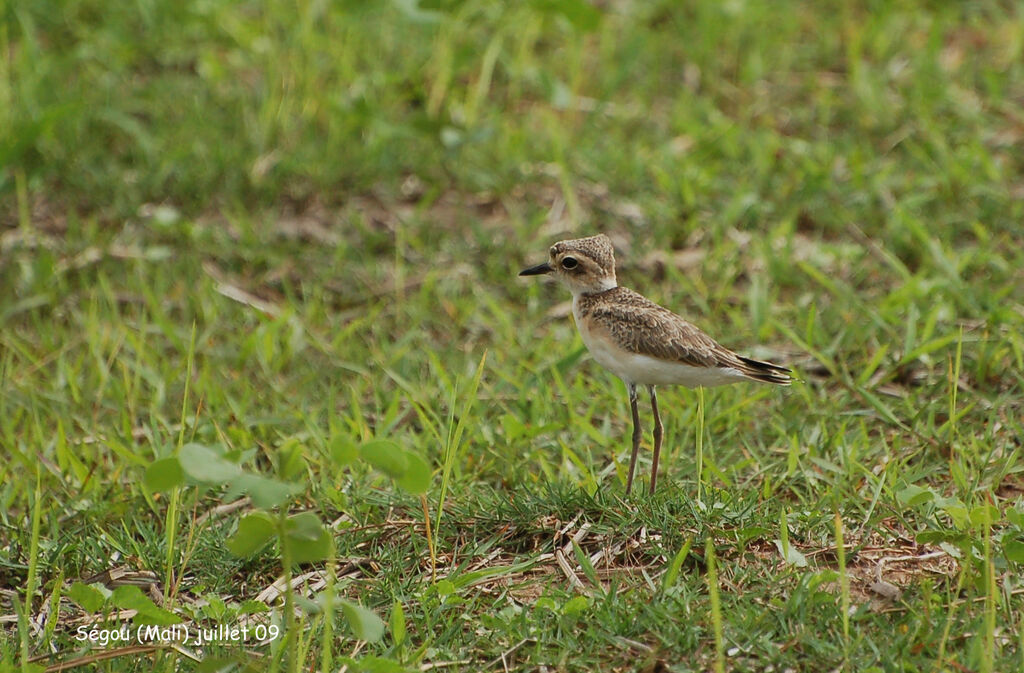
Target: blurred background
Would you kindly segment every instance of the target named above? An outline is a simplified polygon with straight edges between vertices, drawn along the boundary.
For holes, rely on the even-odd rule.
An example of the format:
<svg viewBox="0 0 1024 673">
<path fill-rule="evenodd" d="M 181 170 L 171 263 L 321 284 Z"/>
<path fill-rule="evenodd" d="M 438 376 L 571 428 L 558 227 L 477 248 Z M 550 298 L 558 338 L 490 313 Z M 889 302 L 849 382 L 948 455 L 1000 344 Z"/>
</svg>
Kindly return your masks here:
<svg viewBox="0 0 1024 673">
<path fill-rule="evenodd" d="M 901 210 L 929 224 L 967 233 L 976 221 L 999 232 L 1016 223 L 1008 202 L 1021 199 L 1021 28 L 1014 3 L 712 3 L 535 1 L 497 4 L 471 1 L 317 2 L 137 2 L 115 8 L 87 0 L 49 1 L 5 5 L 1 159 L 6 225 L 11 226 L 19 188 L 32 214 L 77 212 L 106 219 L 136 217 L 144 204 L 162 204 L 192 215 L 219 210 L 335 208 L 376 189 L 383 197 L 432 204 L 453 190 L 501 206 L 504 218 L 528 221 L 557 194 L 568 202 L 567 222 L 604 228 L 617 223 L 673 223 L 681 238 L 722 220 L 743 229 L 763 229 L 794 218 L 813 232 L 844 232 L 851 220 L 872 233 L 892 233 Z M 894 253 L 909 254 L 917 245 L 893 235 Z"/>
</svg>

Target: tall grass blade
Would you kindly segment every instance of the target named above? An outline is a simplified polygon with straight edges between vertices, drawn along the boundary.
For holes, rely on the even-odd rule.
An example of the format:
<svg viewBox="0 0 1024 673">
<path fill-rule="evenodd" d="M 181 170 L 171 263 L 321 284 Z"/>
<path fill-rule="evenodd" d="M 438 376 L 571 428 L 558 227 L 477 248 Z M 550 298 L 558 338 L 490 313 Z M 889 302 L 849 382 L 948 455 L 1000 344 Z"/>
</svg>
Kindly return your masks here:
<svg viewBox="0 0 1024 673">
<path fill-rule="evenodd" d="M 32 616 L 33 598 L 37 582 L 42 498 L 41 467 L 37 463 L 35 485 L 33 495 L 31 521 L 31 533 L 28 562 L 28 573 L 25 592 L 24 605 L 18 616 L 21 639 L 21 666 L 23 673 L 27 673 L 29 669 L 29 660 L 31 652 L 30 639 L 32 631 L 28 626 Z"/>
<path fill-rule="evenodd" d="M 717 567 L 712 537 L 708 536 L 706 540 L 705 553 L 705 558 L 707 569 L 707 580 L 709 592 L 711 609 L 711 619 L 713 628 L 715 644 L 715 662 L 714 667 L 715 673 L 725 673 L 725 659 L 722 616 L 719 593 Z"/>
<path fill-rule="evenodd" d="M 705 420 L 705 409 L 704 390 L 703 386 L 697 386 L 697 392 L 698 400 L 697 421 L 696 452 L 697 494 L 696 498 L 698 503 L 701 502 L 702 494 L 703 476 Z"/>
<path fill-rule="evenodd" d="M 458 421 L 452 431 L 453 417 L 449 416 L 449 433 L 443 456 L 442 473 L 442 478 L 438 502 L 438 509 L 435 521 L 435 530 L 439 529 L 445 501 L 450 484 L 457 451 L 459 447 L 470 413 L 475 402 L 477 393 L 486 362 L 487 352 L 485 351 L 482 356 L 466 395 Z M 452 404 L 452 413 L 454 413 L 454 404 Z"/>
<path fill-rule="evenodd" d="M 168 504 L 165 522 L 165 543 L 166 549 L 164 575 L 164 591 L 166 603 L 165 607 L 170 607 L 173 603 L 176 592 L 176 580 L 174 574 L 176 537 L 178 517 L 178 509 L 182 486 L 174 486 L 169 493 Z M 179 433 L 177 444 L 178 452 L 184 446 L 191 386 L 194 364 L 197 328 L 197 324 L 193 321 L 186 359 L 186 372 L 182 402 Z"/>
<path fill-rule="evenodd" d="M 841 516 L 837 509 L 834 516 L 835 531 L 841 598 L 841 603 L 843 630 L 845 666 L 849 664 L 850 658 L 850 584 L 847 572 L 843 524 Z"/>
</svg>

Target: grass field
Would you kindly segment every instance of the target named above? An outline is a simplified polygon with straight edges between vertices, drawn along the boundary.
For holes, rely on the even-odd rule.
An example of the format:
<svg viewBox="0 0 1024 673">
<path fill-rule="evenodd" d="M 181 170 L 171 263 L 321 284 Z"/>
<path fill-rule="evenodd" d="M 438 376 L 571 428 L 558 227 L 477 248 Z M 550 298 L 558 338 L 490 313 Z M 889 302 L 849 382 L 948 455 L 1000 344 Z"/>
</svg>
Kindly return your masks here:
<svg viewBox="0 0 1024 673">
<path fill-rule="evenodd" d="M 1024 7 L 1017 2 L 914 3 L 466 1 L 312 2 L 13 0 L 0 11 L 0 672 L 86 666 L 105 671 L 1024 671 Z M 586 356 L 561 287 L 515 275 L 543 259 L 554 240 L 605 231 L 615 242 L 621 282 L 680 312 L 731 348 L 792 367 L 801 380 L 786 390 L 750 384 L 703 391 L 664 388 L 659 397 L 667 438 L 658 493 L 623 495 L 631 425 L 624 385 Z M 243 636 L 177 643 L 170 630 L 248 629 Z M 650 465 L 650 409 L 640 406 L 646 432 L 638 474 Z M 129 639 L 105 642 L 122 623 L 134 629 Z M 134 631 L 140 624 L 161 625 L 167 637 Z"/>
</svg>

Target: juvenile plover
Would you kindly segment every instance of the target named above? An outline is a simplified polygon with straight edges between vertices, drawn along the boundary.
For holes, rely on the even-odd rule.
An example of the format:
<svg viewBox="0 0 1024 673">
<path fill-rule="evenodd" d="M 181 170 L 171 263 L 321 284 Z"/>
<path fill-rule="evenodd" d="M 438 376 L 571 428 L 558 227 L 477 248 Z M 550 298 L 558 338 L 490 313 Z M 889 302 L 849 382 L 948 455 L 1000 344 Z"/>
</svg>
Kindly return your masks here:
<svg viewBox="0 0 1024 673">
<path fill-rule="evenodd" d="M 650 491 L 655 491 L 663 429 L 658 410 L 655 386 L 680 384 L 689 388 L 717 386 L 747 380 L 786 385 L 791 383 L 790 370 L 785 367 L 744 357 L 724 347 L 685 319 L 639 294 L 617 284 L 613 248 L 609 237 L 601 235 L 558 242 L 549 249 L 550 261 L 522 270 L 520 276 L 552 274 L 567 286 L 573 294 L 572 311 L 582 339 L 595 360 L 621 378 L 627 386 L 633 421 L 632 447 L 626 492 L 631 491 L 639 446 L 642 435 L 637 406 L 637 385 L 648 386 L 654 419 L 654 439 Z"/>
</svg>

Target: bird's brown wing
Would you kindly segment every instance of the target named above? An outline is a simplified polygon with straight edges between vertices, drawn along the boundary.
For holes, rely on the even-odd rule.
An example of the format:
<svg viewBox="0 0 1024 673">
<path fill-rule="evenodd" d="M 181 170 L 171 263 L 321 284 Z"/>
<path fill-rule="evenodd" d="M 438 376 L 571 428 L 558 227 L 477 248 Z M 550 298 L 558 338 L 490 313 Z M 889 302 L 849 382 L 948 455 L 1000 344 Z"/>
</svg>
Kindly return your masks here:
<svg viewBox="0 0 1024 673">
<path fill-rule="evenodd" d="M 594 322 L 606 331 L 619 346 L 631 352 L 673 362 L 678 362 L 697 367 L 718 367 L 722 355 L 729 352 L 699 329 L 679 316 L 636 293 L 621 287 L 608 291 L 615 296 L 606 296 L 604 301 L 594 302 L 589 311 L 582 307 Z"/>
<path fill-rule="evenodd" d="M 626 288 L 618 287 L 600 295 L 590 302 L 581 301 L 581 311 L 602 328 L 623 348 L 629 351 L 667 361 L 705 368 L 723 367 L 736 369 L 749 377 L 766 382 L 785 384 L 789 383 L 788 369 L 775 365 L 743 357 L 724 347 L 694 325 L 667 309 Z"/>
</svg>

